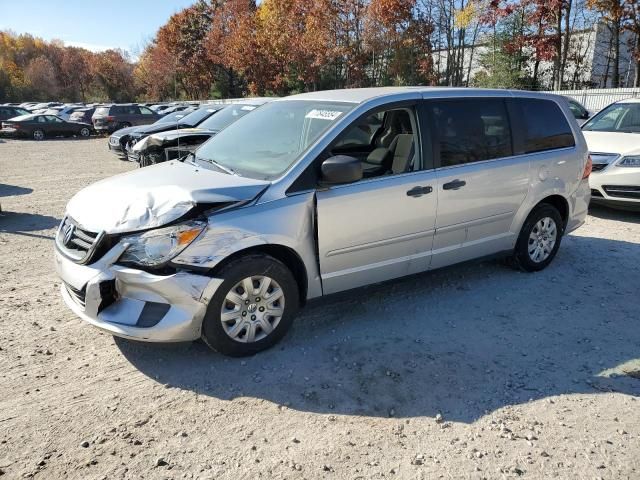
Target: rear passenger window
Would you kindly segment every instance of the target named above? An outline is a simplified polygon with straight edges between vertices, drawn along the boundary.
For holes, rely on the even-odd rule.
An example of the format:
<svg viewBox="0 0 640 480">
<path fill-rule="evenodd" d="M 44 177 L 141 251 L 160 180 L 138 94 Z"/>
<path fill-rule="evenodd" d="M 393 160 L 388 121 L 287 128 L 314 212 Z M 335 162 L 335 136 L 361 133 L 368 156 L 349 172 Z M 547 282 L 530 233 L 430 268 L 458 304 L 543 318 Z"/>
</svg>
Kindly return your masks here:
<svg viewBox="0 0 640 480">
<path fill-rule="evenodd" d="M 428 106 L 435 129 L 435 142 L 442 167 L 451 166 L 505 157 L 513 155 L 512 140 L 510 125 L 505 103 L 502 99 L 468 99 L 462 99 L 428 102 Z"/>
<path fill-rule="evenodd" d="M 520 107 L 524 126 L 523 139 L 523 143 L 524 153 L 532 153 L 575 146 L 575 140 L 570 126 L 563 112 L 555 102 L 549 100 L 533 99 L 517 99 L 516 102 Z"/>
</svg>

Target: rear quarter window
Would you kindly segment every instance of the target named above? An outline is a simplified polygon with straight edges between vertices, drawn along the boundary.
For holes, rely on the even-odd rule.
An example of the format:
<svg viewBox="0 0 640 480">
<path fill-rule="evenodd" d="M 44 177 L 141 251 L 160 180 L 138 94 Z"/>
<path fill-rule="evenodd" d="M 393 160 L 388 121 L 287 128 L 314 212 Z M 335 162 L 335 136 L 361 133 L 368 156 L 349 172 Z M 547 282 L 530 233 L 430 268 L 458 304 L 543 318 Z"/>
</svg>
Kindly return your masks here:
<svg viewBox="0 0 640 480">
<path fill-rule="evenodd" d="M 558 105 L 551 100 L 537 99 L 516 99 L 522 115 L 523 133 L 523 145 L 524 153 L 533 153 L 575 146 L 575 138 L 566 117 Z"/>
</svg>

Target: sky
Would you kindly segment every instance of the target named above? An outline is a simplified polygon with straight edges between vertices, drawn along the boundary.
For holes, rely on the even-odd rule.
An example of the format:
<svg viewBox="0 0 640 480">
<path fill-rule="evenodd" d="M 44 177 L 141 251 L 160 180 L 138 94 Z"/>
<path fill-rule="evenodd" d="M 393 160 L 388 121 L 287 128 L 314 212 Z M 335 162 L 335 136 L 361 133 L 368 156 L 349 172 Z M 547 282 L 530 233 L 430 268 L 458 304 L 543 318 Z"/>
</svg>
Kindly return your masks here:
<svg viewBox="0 0 640 480">
<path fill-rule="evenodd" d="M 110 48 L 120 48 L 128 51 L 135 58 L 140 51 L 142 46 L 153 38 L 158 28 L 164 24 L 172 14 L 194 3 L 195 0 L 0 0 L 0 30 L 11 30 L 17 33 L 27 33 L 47 40 L 58 39 L 63 41 L 65 45 L 81 47 L 94 51 L 101 51 Z"/>
</svg>

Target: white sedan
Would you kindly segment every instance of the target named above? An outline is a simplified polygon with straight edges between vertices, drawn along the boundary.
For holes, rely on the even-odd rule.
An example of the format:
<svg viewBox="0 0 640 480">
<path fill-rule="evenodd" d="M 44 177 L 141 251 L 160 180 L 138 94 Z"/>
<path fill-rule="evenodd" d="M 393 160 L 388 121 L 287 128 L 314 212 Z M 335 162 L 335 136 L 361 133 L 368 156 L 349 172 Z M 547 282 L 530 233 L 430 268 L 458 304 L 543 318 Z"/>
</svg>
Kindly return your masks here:
<svg viewBox="0 0 640 480">
<path fill-rule="evenodd" d="M 593 171 L 590 177 L 590 186 L 592 190 L 592 202 L 603 203 L 612 206 L 640 209 L 640 99 L 627 99 L 610 105 L 591 118 L 582 128 L 593 162 Z"/>
</svg>

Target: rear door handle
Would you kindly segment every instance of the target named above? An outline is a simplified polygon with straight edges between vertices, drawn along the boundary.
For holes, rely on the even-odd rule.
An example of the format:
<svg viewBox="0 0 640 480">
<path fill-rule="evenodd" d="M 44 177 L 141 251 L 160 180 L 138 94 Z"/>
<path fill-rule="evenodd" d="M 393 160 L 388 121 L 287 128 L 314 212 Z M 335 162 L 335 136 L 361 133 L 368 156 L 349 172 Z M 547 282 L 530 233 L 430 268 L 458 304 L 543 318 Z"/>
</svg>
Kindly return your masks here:
<svg viewBox="0 0 640 480">
<path fill-rule="evenodd" d="M 431 193 L 434 189 L 430 186 L 417 186 L 407 191 L 407 196 L 415 197 L 419 197 L 423 195 Z"/>
<path fill-rule="evenodd" d="M 450 182 L 444 184 L 443 187 L 444 190 L 456 190 L 466 185 L 466 181 L 465 181 L 457 179 Z"/>
</svg>

